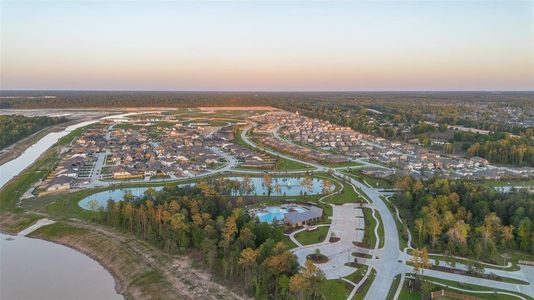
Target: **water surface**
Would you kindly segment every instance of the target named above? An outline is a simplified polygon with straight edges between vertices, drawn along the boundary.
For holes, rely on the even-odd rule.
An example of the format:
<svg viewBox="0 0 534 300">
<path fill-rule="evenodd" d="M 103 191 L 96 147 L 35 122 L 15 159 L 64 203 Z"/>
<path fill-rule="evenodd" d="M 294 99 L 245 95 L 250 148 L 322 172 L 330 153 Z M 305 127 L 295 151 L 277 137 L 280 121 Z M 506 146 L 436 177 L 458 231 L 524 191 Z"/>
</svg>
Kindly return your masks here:
<svg viewBox="0 0 534 300">
<path fill-rule="evenodd" d="M 113 116 L 104 117 L 98 120 L 88 121 L 69 126 L 62 131 L 49 133 L 34 144 L 26 149 L 20 156 L 0 166 L 0 188 L 2 188 L 6 183 L 32 164 L 48 149 L 56 143 L 61 138 L 67 135 L 76 129 L 90 125 L 99 122 L 99 120 L 115 118 L 122 118 L 133 113 L 127 113 Z"/>
<path fill-rule="evenodd" d="M 116 293 L 114 280 L 110 273 L 94 260 L 87 256 L 67 247 L 42 240 L 19 236 L 12 237 L 4 234 L 0 234 L 0 299 L 5 300 L 19 299 L 28 300 L 38 299 L 43 300 L 91 300 L 98 299 L 107 300 L 124 299 L 121 295 Z M 15 240 L 5 240 L 11 237 Z"/>
<path fill-rule="evenodd" d="M 322 191 L 323 179 L 313 178 L 310 186 L 306 187 L 302 185 L 302 181 L 303 177 L 274 177 L 271 182 L 271 196 L 298 196 L 305 193 L 311 195 L 320 194 Z M 128 188 L 114 189 L 96 193 L 89 196 L 83 199 L 79 202 L 79 206 L 88 210 L 94 210 L 100 208 L 105 208 L 109 199 L 116 201 L 122 201 L 127 193 L 131 193 L 135 197 L 142 197 L 149 187 L 139 187 L 135 188 Z M 264 181 L 262 177 L 250 177 L 250 190 L 246 191 L 242 190 L 236 190 L 232 191 L 232 195 L 265 196 L 269 194 L 269 187 L 265 185 Z M 236 181 L 243 182 L 246 178 L 242 176 L 222 177 Z M 160 186 L 152 188 L 158 192 L 164 187 Z M 182 184 L 181 186 L 193 184 Z"/>
</svg>

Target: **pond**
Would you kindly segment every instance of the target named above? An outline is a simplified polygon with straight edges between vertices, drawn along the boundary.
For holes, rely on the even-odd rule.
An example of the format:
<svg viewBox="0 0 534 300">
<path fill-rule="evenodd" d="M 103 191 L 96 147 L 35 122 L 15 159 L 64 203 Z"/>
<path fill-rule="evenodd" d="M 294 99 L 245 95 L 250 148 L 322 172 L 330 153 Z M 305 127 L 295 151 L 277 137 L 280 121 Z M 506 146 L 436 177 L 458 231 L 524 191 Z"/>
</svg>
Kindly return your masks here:
<svg viewBox="0 0 534 300">
<path fill-rule="evenodd" d="M 303 182 L 304 177 L 273 177 L 270 184 L 270 196 L 298 196 L 302 193 L 305 193 L 309 195 L 314 195 L 322 193 L 323 179 L 312 178 L 307 187 Z M 232 194 L 236 196 L 240 194 L 252 196 L 252 195 L 265 196 L 269 194 L 269 188 L 264 181 L 263 177 L 249 177 L 251 189 L 247 191 L 234 191 Z M 245 181 L 245 177 L 239 176 L 232 177 L 227 177 L 228 179 L 238 181 L 243 184 Z"/>
<path fill-rule="evenodd" d="M 311 195 L 320 194 L 322 191 L 323 179 L 314 178 L 308 182 L 307 186 L 302 185 L 303 177 L 274 177 L 271 181 L 270 196 L 299 196 L 302 192 Z M 85 198 L 79 202 L 79 206 L 84 209 L 93 210 L 106 207 L 108 198 L 120 202 L 129 191 L 134 197 L 141 197 L 149 187 L 138 187 L 136 188 L 129 188 L 115 189 L 96 193 Z M 239 190 L 234 190 L 230 192 L 235 196 L 241 195 L 256 196 L 267 196 L 269 193 L 269 188 L 265 183 L 262 177 L 249 177 L 250 181 L 247 189 L 243 188 Z M 240 182 L 242 186 L 247 180 L 242 176 L 223 177 L 224 178 Z M 163 186 L 153 187 L 156 191 L 163 189 Z M 331 189 L 334 189 L 333 184 Z"/>
<path fill-rule="evenodd" d="M 11 236 L 0 233 L 0 260 L 1 264 L 0 273 L 0 299 L 23 299 L 27 300 L 38 299 L 76 299 L 80 300 L 105 299 L 123 299 L 123 297 L 115 291 L 115 281 L 109 272 L 93 259 L 70 248 L 42 240 L 19 236 Z"/>
</svg>

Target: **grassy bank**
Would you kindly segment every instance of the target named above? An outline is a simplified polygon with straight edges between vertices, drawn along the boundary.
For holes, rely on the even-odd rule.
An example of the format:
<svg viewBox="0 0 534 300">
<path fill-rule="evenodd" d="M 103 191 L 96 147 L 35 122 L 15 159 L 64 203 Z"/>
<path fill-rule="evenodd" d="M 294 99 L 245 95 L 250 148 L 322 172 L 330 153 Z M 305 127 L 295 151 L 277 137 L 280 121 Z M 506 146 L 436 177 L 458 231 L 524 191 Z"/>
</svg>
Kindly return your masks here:
<svg viewBox="0 0 534 300">
<path fill-rule="evenodd" d="M 114 229 L 102 226 L 69 221 L 65 222 L 60 222 L 40 228 L 31 234 L 32 237 L 44 239 L 70 247 L 93 258 L 106 268 L 115 277 L 117 290 L 128 299 L 205 299 L 211 297 L 223 299 L 233 299 L 237 295 L 218 284 L 211 281 L 210 275 L 192 267 L 188 258 L 168 255 L 146 243 Z M 182 272 L 185 268 L 189 272 Z"/>
<path fill-rule="evenodd" d="M 16 234 L 26 228 L 35 223 L 39 219 L 43 217 L 33 213 L 25 212 L 4 212 L 0 214 L 0 232 L 11 234 Z"/>
<path fill-rule="evenodd" d="M 0 191 L 0 211 L 12 210 L 18 200 L 34 183 L 43 178 L 51 172 L 59 160 L 58 146 L 64 145 L 71 142 L 74 138 L 78 136 L 86 129 L 93 125 L 79 128 L 71 132 L 67 135 L 61 138 L 52 146 L 41 155 L 34 163 L 24 170 L 17 176 L 6 184 Z"/>
</svg>

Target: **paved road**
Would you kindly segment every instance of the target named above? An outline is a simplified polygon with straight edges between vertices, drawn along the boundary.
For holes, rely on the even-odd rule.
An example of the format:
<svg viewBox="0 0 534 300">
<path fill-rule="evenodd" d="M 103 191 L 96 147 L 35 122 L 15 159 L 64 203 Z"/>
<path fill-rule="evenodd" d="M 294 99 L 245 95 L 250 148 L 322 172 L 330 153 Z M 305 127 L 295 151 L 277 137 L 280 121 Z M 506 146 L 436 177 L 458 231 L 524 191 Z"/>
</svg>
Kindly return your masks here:
<svg viewBox="0 0 534 300">
<path fill-rule="evenodd" d="M 298 247 L 292 250 L 301 265 L 304 265 L 307 256 L 314 253 L 318 248 L 323 255 L 328 257 L 328 262 L 316 265 L 325 273 L 327 279 L 335 279 L 344 277 L 353 273 L 357 269 L 344 265 L 355 260 L 352 254 L 354 251 L 354 246 L 353 242 L 362 242 L 364 235 L 364 230 L 365 222 L 363 218 L 363 213 L 359 205 L 353 204 L 345 204 L 343 205 L 333 205 L 333 210 L 332 221 L 330 225 L 328 233 L 323 242 L 316 244 Z M 330 243 L 329 240 L 332 234 L 341 239 L 334 243 Z"/>
<path fill-rule="evenodd" d="M 378 258 L 368 259 L 365 263 L 376 270 L 376 277 L 366 295 L 365 299 L 386 299 L 395 275 L 414 272 L 412 268 L 404 263 L 412 257 L 399 249 L 399 239 L 393 214 L 389 210 L 380 196 L 391 195 L 368 186 L 352 178 L 348 178 L 351 184 L 359 188 L 373 202 L 368 205 L 377 211 L 381 217 L 384 229 L 384 248 L 366 251 L 379 257 Z M 528 281 L 531 285 L 520 285 L 443 272 L 432 270 L 425 270 L 425 274 L 434 277 L 484 286 L 493 287 L 509 291 L 522 293 L 534 297 L 534 267 L 521 266 L 519 271 L 510 272 L 488 269 L 487 273 L 492 272 L 500 276 L 515 278 Z M 302 257 L 313 252 L 318 246 L 325 255 L 332 256 L 332 262 L 319 267 L 327 274 L 327 278 L 337 278 L 336 275 L 341 276 L 349 271 L 348 267 L 338 267 L 348 259 L 351 252 L 363 250 L 351 244 L 351 248 L 346 242 L 339 245 L 340 250 L 333 250 L 324 243 L 296 248 L 295 253 L 299 259 L 299 263 L 303 264 Z M 332 170 L 333 174 L 339 177 L 346 177 L 337 169 L 332 169 L 316 163 L 305 161 L 258 146 L 247 138 L 247 134 L 251 127 L 247 127 L 241 134 L 242 139 L 251 146 L 265 151 L 269 153 L 313 167 L 318 171 Z M 350 235 L 341 241 L 349 241 L 351 232 L 350 227 L 333 225 L 336 230 L 345 230 L 349 231 L 340 235 Z M 336 219 L 341 218 L 351 219 L 354 215 L 336 212 Z M 344 260 L 344 252 L 348 254 Z M 461 268 L 466 267 L 459 264 Z"/>
<path fill-rule="evenodd" d="M 174 177 L 172 181 L 183 179 L 181 180 L 200 178 L 210 176 L 215 174 L 227 172 L 231 170 L 237 166 L 238 162 L 236 158 L 229 154 L 223 151 L 216 147 L 206 147 L 214 153 L 224 158 L 228 163 L 222 167 L 217 169 L 212 170 L 202 173 L 180 178 Z M 105 154 L 103 153 L 99 153 L 97 161 L 93 174 L 89 183 L 83 186 L 85 188 L 106 187 L 115 184 L 123 183 L 123 181 L 106 181 L 100 180 L 100 174 L 97 174 L 97 170 L 100 172 L 104 162 Z M 130 181 L 133 183 L 137 183 L 150 182 L 150 183 L 171 181 L 172 180 L 150 180 L 148 176 L 144 178 L 146 179 L 137 181 Z"/>
</svg>

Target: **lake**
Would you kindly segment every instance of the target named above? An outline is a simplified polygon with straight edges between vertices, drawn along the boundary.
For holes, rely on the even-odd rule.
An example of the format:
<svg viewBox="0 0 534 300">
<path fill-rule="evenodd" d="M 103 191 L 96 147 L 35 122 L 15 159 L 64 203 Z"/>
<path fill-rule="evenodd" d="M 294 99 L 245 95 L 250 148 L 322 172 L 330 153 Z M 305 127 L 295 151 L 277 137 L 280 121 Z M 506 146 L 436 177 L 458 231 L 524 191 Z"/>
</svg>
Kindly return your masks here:
<svg viewBox="0 0 534 300">
<path fill-rule="evenodd" d="M 0 273 L 0 299 L 22 299 L 27 300 L 42 299 L 75 299 L 80 300 L 107 299 L 111 300 L 125 299 L 115 291 L 115 282 L 110 273 L 94 260 L 89 257 L 70 248 L 42 240 L 19 236 L 11 236 L 0 233 L 0 260 L 1 264 Z M 9 237 L 15 240 L 5 240 Z"/>
<path fill-rule="evenodd" d="M 272 187 L 271 196 L 299 196 L 301 192 L 310 195 L 321 194 L 323 179 L 313 178 L 309 187 L 302 186 L 302 177 L 274 177 L 271 183 Z M 89 210 L 100 207 L 106 207 L 108 198 L 117 201 L 121 201 L 128 192 L 137 197 L 141 197 L 148 188 L 149 187 L 138 187 L 136 188 L 130 188 L 114 189 L 93 194 L 83 199 L 79 202 L 79 206 L 85 209 Z M 254 196 L 254 195 L 263 196 L 268 194 L 268 188 L 264 183 L 262 177 L 250 177 L 251 181 L 251 191 L 245 192 L 234 191 L 231 193 L 235 196 L 242 194 L 243 195 Z M 228 179 L 243 182 L 246 177 L 240 176 L 233 176 L 229 177 L 223 177 Z M 162 189 L 164 187 L 152 187 L 157 191 Z M 279 192 L 276 191 L 276 187 L 279 187 Z"/>
</svg>

